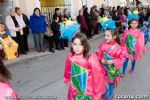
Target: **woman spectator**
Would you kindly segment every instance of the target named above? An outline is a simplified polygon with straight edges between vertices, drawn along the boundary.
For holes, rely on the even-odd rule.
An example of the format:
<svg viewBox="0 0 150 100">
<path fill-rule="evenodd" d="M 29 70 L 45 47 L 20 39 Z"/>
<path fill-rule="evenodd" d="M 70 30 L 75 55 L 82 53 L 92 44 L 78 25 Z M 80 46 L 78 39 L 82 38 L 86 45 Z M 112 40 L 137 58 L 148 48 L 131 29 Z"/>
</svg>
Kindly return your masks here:
<svg viewBox="0 0 150 100">
<path fill-rule="evenodd" d="M 64 11 L 63 19 L 66 20 L 64 19 L 68 19 L 69 21 L 70 15 L 67 8 L 65 8 Z"/>
<path fill-rule="evenodd" d="M 63 20 L 69 20 L 70 16 L 70 15 L 67 8 L 65 8 L 64 11 Z M 63 39 L 64 41 L 64 46 L 67 47 L 68 47 L 68 39 Z"/>
<path fill-rule="evenodd" d="M 87 37 L 87 39 L 88 37 L 89 39 L 88 28 L 86 21 L 85 16 L 83 16 L 83 12 L 82 8 L 79 12 L 79 16 L 78 14 L 77 19 L 78 23 L 81 25 L 80 29 L 81 27 L 81 32 L 83 32 Z"/>
<path fill-rule="evenodd" d="M 88 12 L 88 8 L 86 7 L 83 12 L 83 14 L 85 17 L 86 22 L 88 27 L 88 33 L 90 39 L 92 37 L 91 33 L 92 35 L 92 26 L 90 20 L 90 14 Z"/>
<path fill-rule="evenodd" d="M 94 7 L 92 7 L 90 13 L 91 23 L 92 25 L 93 35 L 98 34 L 98 26 L 97 28 L 98 18 L 99 14 L 98 13 Z"/>
<path fill-rule="evenodd" d="M 37 51 L 40 52 L 45 52 L 43 42 L 44 33 L 46 32 L 46 23 L 45 16 L 42 15 L 39 8 L 35 8 L 34 11 L 33 15 L 31 16 L 30 17 L 30 25 L 33 35 L 35 44 L 37 48 Z"/>
<path fill-rule="evenodd" d="M 10 16 L 9 14 L 6 18 L 6 25 L 9 31 L 11 36 L 13 39 L 14 41 L 15 39 L 16 44 L 17 42 L 19 46 L 18 53 L 19 55 L 19 49 L 21 52 L 21 54 L 27 54 L 25 51 L 24 43 L 23 34 L 23 24 L 21 20 L 18 16 L 16 16 L 15 10 L 16 9 L 12 8 L 10 10 Z"/>
</svg>

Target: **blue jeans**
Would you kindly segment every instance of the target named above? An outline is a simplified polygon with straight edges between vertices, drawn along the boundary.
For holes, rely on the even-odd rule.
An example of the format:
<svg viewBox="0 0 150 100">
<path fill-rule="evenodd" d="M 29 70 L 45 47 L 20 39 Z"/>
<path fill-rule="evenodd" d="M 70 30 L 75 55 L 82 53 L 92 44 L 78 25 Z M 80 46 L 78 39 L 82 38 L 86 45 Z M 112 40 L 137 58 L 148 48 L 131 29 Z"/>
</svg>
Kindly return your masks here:
<svg viewBox="0 0 150 100">
<path fill-rule="evenodd" d="M 44 33 L 37 33 L 33 34 L 33 36 L 36 48 L 37 48 L 37 51 L 44 51 L 44 44 L 43 43 Z"/>
<path fill-rule="evenodd" d="M 106 96 L 107 100 L 112 100 L 113 98 L 114 86 L 114 84 L 112 83 L 108 83 L 108 87 L 106 89 L 106 93 L 105 91 L 104 96 Z"/>
<path fill-rule="evenodd" d="M 126 72 L 126 71 L 128 64 L 129 58 L 126 58 L 126 60 L 123 65 L 122 75 L 123 74 L 127 73 Z M 135 67 L 136 60 L 134 59 L 133 58 L 131 65 L 131 71 L 134 71 Z"/>
</svg>

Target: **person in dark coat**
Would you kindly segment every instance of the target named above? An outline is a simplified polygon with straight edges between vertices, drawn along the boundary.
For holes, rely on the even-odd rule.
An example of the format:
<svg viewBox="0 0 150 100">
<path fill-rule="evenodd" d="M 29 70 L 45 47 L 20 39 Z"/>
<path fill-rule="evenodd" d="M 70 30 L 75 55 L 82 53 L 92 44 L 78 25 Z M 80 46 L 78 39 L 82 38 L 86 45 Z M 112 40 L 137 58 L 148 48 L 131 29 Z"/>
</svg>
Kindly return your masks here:
<svg viewBox="0 0 150 100">
<path fill-rule="evenodd" d="M 53 16 L 53 20 L 54 22 L 54 17 L 57 16 L 59 17 L 59 22 L 60 22 L 64 21 L 62 20 L 62 16 L 60 10 L 60 8 L 55 8 L 55 12 Z"/>
<path fill-rule="evenodd" d="M 90 14 L 88 12 L 88 7 L 86 7 L 83 12 L 83 14 L 85 17 L 86 22 L 88 27 L 88 33 L 90 39 L 92 36 L 92 26 L 90 20 Z"/>
<path fill-rule="evenodd" d="M 24 40 L 25 50 L 26 51 L 28 52 L 29 50 L 28 46 L 28 42 L 29 28 L 29 20 L 27 16 L 20 11 L 22 10 L 18 7 L 15 7 L 15 11 L 19 17 L 20 17 L 23 22 L 24 25 L 23 30 L 23 34 L 24 32 L 23 36 Z"/>
<path fill-rule="evenodd" d="M 94 7 L 92 7 L 90 13 L 90 18 L 92 26 L 93 34 L 93 35 L 98 34 L 98 29 L 97 25 L 98 21 L 98 13 Z"/>
<path fill-rule="evenodd" d="M 90 37 L 88 31 L 88 26 L 86 20 L 84 15 L 83 17 L 83 12 L 82 8 L 79 12 L 79 16 L 78 14 L 77 19 L 78 23 L 82 26 L 80 26 L 81 30 L 81 32 L 85 34 L 87 37 L 88 39 Z"/>
<path fill-rule="evenodd" d="M 56 49 L 57 50 L 62 50 L 60 49 L 65 50 L 64 46 L 64 42 L 63 39 L 58 38 L 60 37 L 60 31 L 59 18 L 58 16 L 54 16 L 54 20 L 51 25 L 51 28 L 53 32 L 53 39 L 55 43 Z"/>
</svg>

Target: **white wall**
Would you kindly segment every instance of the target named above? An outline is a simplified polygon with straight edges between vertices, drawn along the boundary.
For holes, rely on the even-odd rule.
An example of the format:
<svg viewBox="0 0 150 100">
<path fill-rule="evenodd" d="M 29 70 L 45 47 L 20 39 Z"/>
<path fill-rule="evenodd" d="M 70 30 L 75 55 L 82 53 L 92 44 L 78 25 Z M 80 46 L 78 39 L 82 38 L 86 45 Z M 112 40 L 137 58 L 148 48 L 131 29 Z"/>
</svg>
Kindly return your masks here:
<svg viewBox="0 0 150 100">
<path fill-rule="evenodd" d="M 73 17 L 73 18 L 79 14 L 79 10 L 82 8 L 82 4 L 81 0 L 71 0 L 71 17 Z"/>
<path fill-rule="evenodd" d="M 93 6 L 93 0 L 87 0 L 87 5 L 89 9 Z"/>
<path fill-rule="evenodd" d="M 103 4 L 107 3 L 103 0 L 93 0 L 93 5 L 96 5 L 100 8 L 102 5 Z"/>
<path fill-rule="evenodd" d="M 71 4 L 71 0 L 64 0 L 65 2 L 65 4 Z"/>
<path fill-rule="evenodd" d="M 39 7 L 40 9 L 40 4 L 39 0 L 29 0 L 31 1 L 27 0 L 15 0 L 15 6 L 16 6 L 20 7 L 23 12 L 24 13 L 28 15 L 28 16 L 32 14 L 35 7 Z"/>
</svg>

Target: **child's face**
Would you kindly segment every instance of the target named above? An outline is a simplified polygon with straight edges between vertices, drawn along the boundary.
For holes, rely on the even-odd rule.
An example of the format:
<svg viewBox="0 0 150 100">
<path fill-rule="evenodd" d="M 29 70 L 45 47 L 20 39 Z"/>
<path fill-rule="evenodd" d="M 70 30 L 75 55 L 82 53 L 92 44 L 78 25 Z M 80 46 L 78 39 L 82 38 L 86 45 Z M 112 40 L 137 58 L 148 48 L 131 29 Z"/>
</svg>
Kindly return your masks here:
<svg viewBox="0 0 150 100">
<path fill-rule="evenodd" d="M 54 21 L 58 23 L 59 21 L 59 17 L 56 17 L 58 18 Z"/>
<path fill-rule="evenodd" d="M 105 36 L 106 42 L 108 42 L 112 40 L 113 38 L 113 37 L 110 31 L 108 30 L 106 31 L 105 32 Z"/>
<path fill-rule="evenodd" d="M 138 26 L 138 22 L 134 20 L 130 23 L 130 26 L 133 28 L 137 28 Z"/>
<path fill-rule="evenodd" d="M 84 49 L 82 44 L 81 43 L 80 39 L 76 38 L 76 40 L 75 38 L 72 44 L 73 52 L 74 50 L 75 54 L 79 54 L 83 52 Z"/>
</svg>

